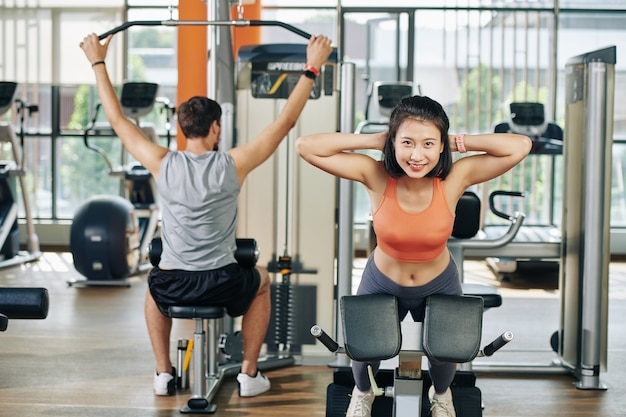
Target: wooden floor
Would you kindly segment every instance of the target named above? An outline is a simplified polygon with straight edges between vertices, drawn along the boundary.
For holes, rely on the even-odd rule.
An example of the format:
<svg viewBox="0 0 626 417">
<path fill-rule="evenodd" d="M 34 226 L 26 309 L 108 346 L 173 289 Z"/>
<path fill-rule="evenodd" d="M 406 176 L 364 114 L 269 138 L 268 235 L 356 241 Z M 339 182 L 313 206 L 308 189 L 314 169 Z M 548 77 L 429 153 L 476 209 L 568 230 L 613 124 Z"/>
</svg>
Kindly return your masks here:
<svg viewBox="0 0 626 417">
<path fill-rule="evenodd" d="M 172 397 L 155 397 L 152 392 L 153 359 L 143 317 L 143 300 L 146 288 L 145 276 L 133 278 L 130 287 L 69 287 L 66 281 L 81 278 L 73 269 L 71 255 L 66 253 L 47 253 L 40 261 L 0 271 L 0 286 L 16 287 L 33 286 L 49 288 L 51 305 L 47 320 L 12 320 L 6 332 L 0 334 L 0 417 L 70 417 L 74 416 L 147 417 L 180 416 L 179 409 L 187 400 L 187 391 Z M 625 416 L 626 409 L 626 264 L 611 263 L 610 287 L 608 370 L 602 374 L 602 382 L 608 386 L 608 390 L 579 390 L 573 387 L 572 376 L 543 373 L 506 375 L 479 373 L 477 384 L 482 391 L 485 416 L 522 417 Z M 503 307 L 485 313 L 483 341 L 509 329 L 515 333 L 515 340 L 491 361 L 514 362 L 549 365 L 554 357 L 549 345 L 549 336 L 556 330 L 559 318 L 559 301 L 554 280 L 497 282 L 482 262 L 466 262 L 466 280 L 499 286 L 505 298 Z M 266 372 L 273 384 L 269 394 L 247 399 L 237 397 L 235 378 L 229 378 L 218 392 L 216 416 L 325 416 L 326 386 L 332 379 L 332 369 L 327 366 L 331 356 L 299 358 L 298 365 Z M 192 332 L 191 321 L 176 321 L 171 343 L 180 337 L 189 338 Z"/>
</svg>

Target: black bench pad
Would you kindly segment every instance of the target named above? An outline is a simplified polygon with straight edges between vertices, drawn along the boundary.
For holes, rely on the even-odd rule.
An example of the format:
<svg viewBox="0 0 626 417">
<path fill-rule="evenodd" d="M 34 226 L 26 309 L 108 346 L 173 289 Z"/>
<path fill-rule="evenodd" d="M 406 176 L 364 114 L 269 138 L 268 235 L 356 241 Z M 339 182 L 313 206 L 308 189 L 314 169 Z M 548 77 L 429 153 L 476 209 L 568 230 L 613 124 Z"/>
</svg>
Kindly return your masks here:
<svg viewBox="0 0 626 417">
<path fill-rule="evenodd" d="M 182 318 L 193 319 L 197 318 L 210 319 L 215 319 L 224 317 L 225 312 L 224 307 L 210 306 L 169 306 L 169 313 L 170 317 L 175 318 Z"/>
</svg>

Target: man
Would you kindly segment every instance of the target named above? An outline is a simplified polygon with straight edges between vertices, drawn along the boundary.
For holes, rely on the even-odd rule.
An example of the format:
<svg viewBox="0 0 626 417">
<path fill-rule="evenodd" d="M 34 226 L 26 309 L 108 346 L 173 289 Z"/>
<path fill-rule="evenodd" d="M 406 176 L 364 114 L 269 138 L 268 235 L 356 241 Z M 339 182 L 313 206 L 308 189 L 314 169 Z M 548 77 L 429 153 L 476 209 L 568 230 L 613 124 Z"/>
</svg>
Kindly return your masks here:
<svg viewBox="0 0 626 417">
<path fill-rule="evenodd" d="M 270 279 L 266 268 L 243 269 L 237 264 L 234 257 L 237 214 L 237 200 L 241 186 L 249 173 L 269 158 L 296 122 L 309 98 L 316 76 L 332 51 L 331 40 L 324 36 L 311 37 L 306 50 L 307 64 L 280 114 L 250 142 L 223 152 L 219 151 L 221 107 L 216 102 L 205 97 L 194 97 L 178 106 L 178 123 L 187 140 L 187 148 L 183 151 L 173 151 L 149 141 L 137 126 L 125 117 L 107 72 L 105 61 L 111 35 L 101 43 L 96 34 L 89 34 L 80 44 L 95 73 L 99 97 L 108 120 L 125 147 L 154 177 L 161 200 L 163 249 L 160 264 L 150 272 L 145 307 L 146 322 L 156 361 L 154 389 L 156 395 L 173 395 L 175 384 L 169 349 L 172 320 L 167 314 L 169 305 L 222 305 L 233 318 L 242 315 L 243 359 L 241 371 L 237 377 L 240 396 L 256 396 L 270 389 L 270 381 L 257 370 L 257 362 L 270 319 Z"/>
</svg>

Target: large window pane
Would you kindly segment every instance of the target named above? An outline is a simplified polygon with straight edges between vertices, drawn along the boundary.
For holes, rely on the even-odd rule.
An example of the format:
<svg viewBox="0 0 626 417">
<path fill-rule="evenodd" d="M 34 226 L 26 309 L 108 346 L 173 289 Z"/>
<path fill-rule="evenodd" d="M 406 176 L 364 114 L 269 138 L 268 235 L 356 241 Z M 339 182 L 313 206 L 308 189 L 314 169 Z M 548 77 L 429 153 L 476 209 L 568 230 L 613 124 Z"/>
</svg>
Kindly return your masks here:
<svg viewBox="0 0 626 417">
<path fill-rule="evenodd" d="M 623 11 L 625 6 L 623 0 L 598 0 L 594 1 L 584 0 L 559 0 L 559 7 L 562 9 L 572 8 L 575 9 L 594 9 L 603 10 L 601 9 L 621 10 Z"/>
<path fill-rule="evenodd" d="M 293 10 L 289 9 L 283 10 L 267 9 L 262 11 L 261 20 L 273 21 L 273 20 L 287 23 L 301 30 L 313 35 L 322 34 L 328 36 L 337 44 L 337 20 L 335 10 L 321 9 L 310 8 L 312 9 L 297 9 Z M 261 26 L 261 43 L 307 43 L 308 40 L 297 34 L 277 26 Z"/>
<path fill-rule="evenodd" d="M 416 7 L 429 8 L 507 8 L 550 8 L 554 7 L 554 0 L 523 0 L 513 1 L 491 0 L 420 0 L 419 3 L 414 0 L 395 0 L 391 2 L 383 0 L 340 0 L 343 7 L 391 7 L 407 7 L 412 8 Z"/>
<path fill-rule="evenodd" d="M 47 9 L 25 8 L 0 8 L 0 79 L 9 80 L 21 83 L 49 83 L 52 78 L 52 15 L 51 11 Z"/>
<path fill-rule="evenodd" d="M 92 33 L 102 34 L 119 25 L 123 20 L 121 10 L 117 9 L 99 9 L 95 11 L 84 11 L 80 12 L 70 11 L 63 11 L 58 14 L 58 22 L 54 25 L 58 28 L 59 39 L 54 41 L 54 59 L 51 66 L 55 71 L 53 78 L 55 84 L 71 84 L 94 83 L 93 73 L 79 45 L 85 35 Z M 122 36 L 115 36 L 111 42 L 107 56 L 107 68 L 113 82 L 119 82 L 124 78 L 121 65 L 124 49 Z"/>
<path fill-rule="evenodd" d="M 559 20 L 558 54 L 558 79 L 557 83 L 559 95 L 557 101 L 559 121 L 564 119 L 565 105 L 564 97 L 565 75 L 566 60 L 584 53 L 604 48 L 610 45 L 616 45 L 617 60 L 616 61 L 614 134 L 615 140 L 626 140 L 626 102 L 620 99 L 620 92 L 626 91 L 626 47 L 626 32 L 622 23 L 626 20 L 626 12 L 620 14 L 614 13 L 607 14 L 599 13 L 574 14 L 562 13 Z"/>
<path fill-rule="evenodd" d="M 57 160 L 55 161 L 59 169 L 58 184 L 56 191 L 56 199 L 59 218 L 72 218 L 76 209 L 91 196 L 102 194 L 119 195 L 121 183 L 119 178 L 110 177 L 108 168 L 103 158 L 95 152 L 84 146 L 82 137 L 64 137 L 56 141 Z M 90 138 L 90 142 L 104 150 L 115 165 L 119 165 L 121 152 L 121 141 L 114 136 Z"/>
<path fill-rule="evenodd" d="M 620 92 L 626 91 L 626 49 L 619 46 L 626 45 L 626 33 L 623 29 L 622 23 L 626 18 L 626 14 L 607 13 L 562 13 L 560 16 L 558 46 L 559 55 L 558 64 L 558 90 L 557 107 L 559 120 L 563 120 L 565 111 L 565 68 L 567 60 L 575 56 L 612 45 L 616 45 L 617 61 L 615 69 L 614 131 L 613 162 L 613 173 L 611 197 L 611 227 L 626 227 L 626 190 L 624 186 L 626 178 L 626 131 L 626 103 L 621 98 Z M 565 137 L 567 141 L 567 131 Z"/>
</svg>

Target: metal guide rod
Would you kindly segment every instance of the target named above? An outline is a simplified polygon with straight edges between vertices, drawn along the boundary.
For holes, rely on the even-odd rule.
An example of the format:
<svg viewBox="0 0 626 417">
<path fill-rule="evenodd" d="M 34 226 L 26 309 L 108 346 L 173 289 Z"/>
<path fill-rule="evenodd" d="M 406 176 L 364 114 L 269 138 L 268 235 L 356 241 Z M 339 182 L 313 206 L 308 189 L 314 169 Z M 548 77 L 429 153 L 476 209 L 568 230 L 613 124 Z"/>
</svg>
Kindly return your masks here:
<svg viewBox="0 0 626 417">
<path fill-rule="evenodd" d="M 337 238 L 337 282 L 335 312 L 335 335 L 340 344 L 344 345 L 343 324 L 340 318 L 339 300 L 343 295 L 352 295 L 352 275 L 354 255 L 354 182 L 344 179 L 339 179 Z M 340 69 L 341 82 L 340 97 L 341 106 L 340 111 L 340 132 L 354 133 L 355 105 L 356 65 L 351 62 L 342 62 Z M 349 359 L 345 356 L 338 356 L 336 360 L 335 366 L 349 366 Z"/>
<path fill-rule="evenodd" d="M 278 21 L 254 20 L 246 20 L 242 19 L 236 20 L 217 21 L 203 20 L 175 20 L 169 19 L 167 20 L 150 20 L 132 21 L 126 22 L 98 36 L 100 40 L 104 39 L 110 35 L 123 31 L 133 26 L 233 26 L 237 27 L 258 26 L 276 26 L 281 27 L 309 40 L 312 35 L 304 31 L 286 23 Z"/>
</svg>

